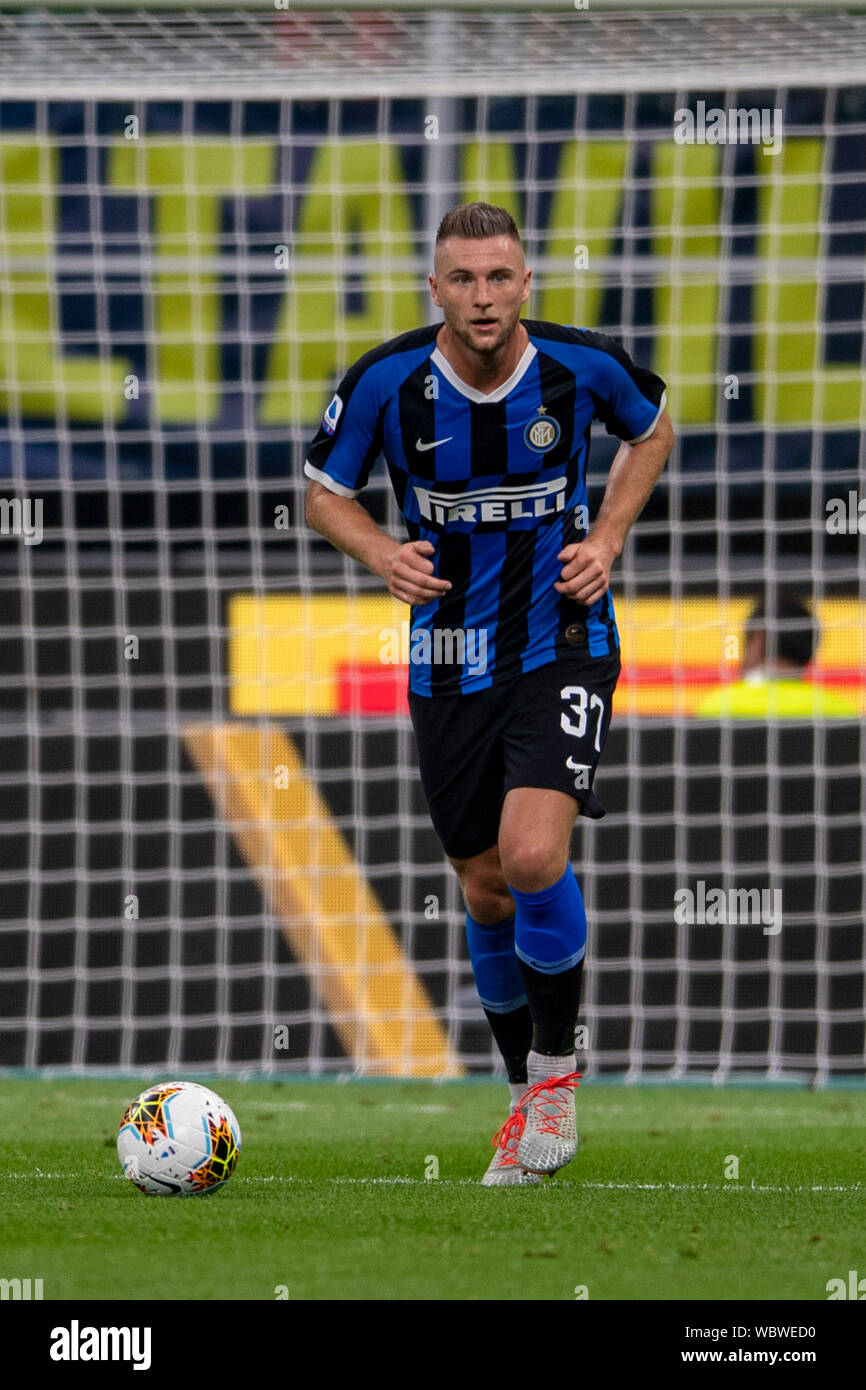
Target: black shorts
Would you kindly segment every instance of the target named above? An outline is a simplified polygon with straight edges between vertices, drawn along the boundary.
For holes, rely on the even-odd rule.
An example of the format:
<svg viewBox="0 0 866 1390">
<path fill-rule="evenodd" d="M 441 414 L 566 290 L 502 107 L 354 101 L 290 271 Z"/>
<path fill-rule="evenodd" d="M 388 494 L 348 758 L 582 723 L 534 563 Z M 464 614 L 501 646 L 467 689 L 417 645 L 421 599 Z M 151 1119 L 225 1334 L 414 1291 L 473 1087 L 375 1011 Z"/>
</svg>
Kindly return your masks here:
<svg viewBox="0 0 866 1390">
<path fill-rule="evenodd" d="M 591 657 L 586 647 L 560 652 L 555 661 L 475 693 L 428 697 L 409 692 L 409 707 L 418 745 L 420 774 L 434 826 L 448 857 L 463 859 L 481 853 L 497 843 L 502 802 L 507 792 L 516 786 L 560 790 L 580 801 L 582 815 L 598 819 L 606 813 L 591 788 L 610 725 L 613 693 L 621 670 L 619 654 Z"/>
</svg>

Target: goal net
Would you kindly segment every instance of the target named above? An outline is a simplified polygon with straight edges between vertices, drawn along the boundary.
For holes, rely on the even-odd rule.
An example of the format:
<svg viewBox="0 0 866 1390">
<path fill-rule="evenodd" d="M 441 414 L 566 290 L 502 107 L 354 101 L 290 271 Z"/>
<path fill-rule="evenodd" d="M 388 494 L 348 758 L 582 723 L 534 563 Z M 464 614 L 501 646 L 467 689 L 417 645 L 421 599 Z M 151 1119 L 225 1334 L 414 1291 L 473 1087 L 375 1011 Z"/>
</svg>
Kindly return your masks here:
<svg viewBox="0 0 866 1390">
<path fill-rule="evenodd" d="M 471 979 L 459 893 L 426 815 L 406 705 L 406 609 L 303 524 L 304 453 L 343 370 L 375 343 L 438 317 L 425 292 L 435 226 L 450 205 L 480 197 L 514 212 L 534 271 L 531 316 L 603 329 L 666 380 L 679 445 L 614 574 L 624 669 L 597 788 L 609 815 L 574 832 L 573 862 L 588 902 L 590 933 L 578 1045 L 584 1073 L 852 1077 L 864 1074 L 864 782 L 866 493 L 863 489 L 866 15 L 832 6 L 576 5 L 335 8 L 277 1 L 271 6 L 16 8 L 0 12 L 0 821 L 0 1068 L 456 1076 L 499 1066 Z M 725 707 L 747 656 L 747 620 L 758 600 L 772 651 L 790 627 L 780 594 L 806 602 L 818 647 L 784 710 Z M 380 463 L 363 498 L 377 520 L 400 535 L 396 508 Z M 598 427 L 590 457 L 590 510 L 597 508 L 614 444 Z"/>
</svg>

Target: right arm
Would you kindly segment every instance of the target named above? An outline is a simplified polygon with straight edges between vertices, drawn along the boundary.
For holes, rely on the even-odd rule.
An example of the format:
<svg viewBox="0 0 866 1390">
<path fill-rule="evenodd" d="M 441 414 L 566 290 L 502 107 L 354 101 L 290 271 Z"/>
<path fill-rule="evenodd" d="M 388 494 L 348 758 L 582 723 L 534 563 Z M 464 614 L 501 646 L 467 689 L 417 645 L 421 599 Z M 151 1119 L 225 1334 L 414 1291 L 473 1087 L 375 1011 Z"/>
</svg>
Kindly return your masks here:
<svg viewBox="0 0 866 1390">
<path fill-rule="evenodd" d="M 436 551 L 430 541 L 411 541 L 401 545 L 380 528 L 363 506 L 353 498 L 339 495 L 312 478 L 307 488 L 305 510 L 306 522 L 334 546 L 358 561 L 383 580 L 392 596 L 410 605 L 424 604 L 446 593 L 453 586 L 446 580 L 435 577 L 431 557 Z"/>
</svg>

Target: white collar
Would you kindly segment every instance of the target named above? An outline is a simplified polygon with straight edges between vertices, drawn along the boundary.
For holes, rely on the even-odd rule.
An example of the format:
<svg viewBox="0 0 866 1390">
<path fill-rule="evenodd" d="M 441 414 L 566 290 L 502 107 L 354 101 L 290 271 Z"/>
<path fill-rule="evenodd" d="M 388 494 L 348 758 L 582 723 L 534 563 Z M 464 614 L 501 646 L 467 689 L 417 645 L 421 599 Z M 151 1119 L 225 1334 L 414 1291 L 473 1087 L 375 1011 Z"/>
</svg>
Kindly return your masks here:
<svg viewBox="0 0 866 1390">
<path fill-rule="evenodd" d="M 756 686 L 765 685 L 773 681 L 804 681 L 804 669 L 792 668 L 788 671 L 775 672 L 763 667 L 757 667 L 746 674 L 741 678 L 745 684 Z"/>
<path fill-rule="evenodd" d="M 511 375 L 491 393 L 487 394 L 469 385 L 459 377 L 437 345 L 430 358 L 443 376 L 458 392 L 475 403 L 494 403 L 503 400 L 507 395 L 519 382 L 525 374 L 537 353 L 536 346 L 530 341 Z"/>
</svg>

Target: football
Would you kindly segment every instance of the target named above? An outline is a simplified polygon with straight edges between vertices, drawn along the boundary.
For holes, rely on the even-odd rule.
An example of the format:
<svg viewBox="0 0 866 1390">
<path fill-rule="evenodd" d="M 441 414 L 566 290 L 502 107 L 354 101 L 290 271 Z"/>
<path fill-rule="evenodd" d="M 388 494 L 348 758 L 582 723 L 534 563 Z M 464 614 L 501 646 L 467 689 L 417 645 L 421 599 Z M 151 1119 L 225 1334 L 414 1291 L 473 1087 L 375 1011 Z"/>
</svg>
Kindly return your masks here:
<svg viewBox="0 0 866 1390">
<path fill-rule="evenodd" d="M 125 1110 L 119 1124 L 117 1139 L 118 1154 L 125 1175 L 142 1192 L 149 1195 L 192 1196 L 208 1193 L 225 1184 L 232 1175 L 240 1155 L 241 1133 L 236 1117 L 230 1107 L 214 1092 L 197 1083 L 177 1081 L 157 1084 L 142 1092 Z"/>
</svg>

